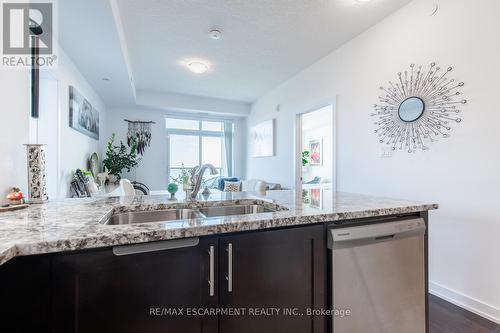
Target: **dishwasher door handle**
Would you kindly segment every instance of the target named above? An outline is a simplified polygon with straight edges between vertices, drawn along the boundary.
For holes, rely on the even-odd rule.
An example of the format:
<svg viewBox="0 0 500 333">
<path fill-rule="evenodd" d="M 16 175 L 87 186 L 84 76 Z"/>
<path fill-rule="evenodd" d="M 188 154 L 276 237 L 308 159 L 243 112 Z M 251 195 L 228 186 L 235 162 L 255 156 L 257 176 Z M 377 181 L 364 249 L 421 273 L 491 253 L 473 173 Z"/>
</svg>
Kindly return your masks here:
<svg viewBox="0 0 500 333">
<path fill-rule="evenodd" d="M 383 240 L 387 240 L 394 239 L 396 235 L 394 234 L 390 234 L 392 235 L 380 236 L 379 236 L 374 239 L 378 241 Z"/>
</svg>

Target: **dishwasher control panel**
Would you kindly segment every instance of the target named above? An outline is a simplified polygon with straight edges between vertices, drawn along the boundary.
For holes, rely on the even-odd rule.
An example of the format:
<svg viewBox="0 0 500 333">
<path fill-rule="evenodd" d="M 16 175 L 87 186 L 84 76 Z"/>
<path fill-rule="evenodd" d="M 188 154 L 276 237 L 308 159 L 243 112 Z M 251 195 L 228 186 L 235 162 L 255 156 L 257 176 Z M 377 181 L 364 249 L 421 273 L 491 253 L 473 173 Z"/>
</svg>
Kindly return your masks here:
<svg viewBox="0 0 500 333">
<path fill-rule="evenodd" d="M 384 241 L 406 237 L 418 232 L 425 231 L 425 222 L 423 218 L 414 218 L 395 221 L 383 222 L 352 227 L 342 228 L 335 228 L 329 229 L 328 245 L 330 249 L 336 244 L 343 247 L 342 243 L 349 242 L 378 241 Z"/>
</svg>

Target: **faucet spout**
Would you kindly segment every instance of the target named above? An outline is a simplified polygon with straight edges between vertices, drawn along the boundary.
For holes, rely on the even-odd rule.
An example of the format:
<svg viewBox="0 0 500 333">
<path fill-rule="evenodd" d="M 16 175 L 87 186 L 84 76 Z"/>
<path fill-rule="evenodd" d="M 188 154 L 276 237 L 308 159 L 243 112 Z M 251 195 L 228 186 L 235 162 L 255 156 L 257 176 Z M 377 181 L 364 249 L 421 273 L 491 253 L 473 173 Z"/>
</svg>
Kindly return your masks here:
<svg viewBox="0 0 500 333">
<path fill-rule="evenodd" d="M 203 177 L 204 172 L 208 169 L 210 170 L 210 174 L 213 175 L 217 175 L 218 173 L 217 169 L 211 164 L 204 164 L 200 167 L 196 167 L 191 171 L 191 175 L 189 179 L 189 198 L 192 200 L 196 200 L 199 191 L 201 186 L 201 184 Z"/>
</svg>

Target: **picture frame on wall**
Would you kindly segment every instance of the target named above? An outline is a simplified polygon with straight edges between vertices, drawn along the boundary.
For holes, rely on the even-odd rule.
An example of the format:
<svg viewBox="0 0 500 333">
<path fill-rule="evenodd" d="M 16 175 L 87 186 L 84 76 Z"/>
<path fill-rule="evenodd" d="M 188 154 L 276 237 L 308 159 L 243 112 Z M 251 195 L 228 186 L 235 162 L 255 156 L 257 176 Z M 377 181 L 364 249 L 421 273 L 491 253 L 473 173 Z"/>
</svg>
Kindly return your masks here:
<svg viewBox="0 0 500 333">
<path fill-rule="evenodd" d="M 311 166 L 321 166 L 323 163 L 323 147 L 322 140 L 311 140 L 309 143 L 310 156 L 309 160 Z"/>
<path fill-rule="evenodd" d="M 250 144 L 251 154 L 252 157 L 267 157 L 274 156 L 274 134 L 275 120 L 271 119 L 260 123 L 250 128 L 250 138 L 251 146 Z"/>
<path fill-rule="evenodd" d="M 74 87 L 70 85 L 69 90 L 69 126 L 83 134 L 97 140 L 99 139 L 99 113 L 83 95 Z"/>
</svg>

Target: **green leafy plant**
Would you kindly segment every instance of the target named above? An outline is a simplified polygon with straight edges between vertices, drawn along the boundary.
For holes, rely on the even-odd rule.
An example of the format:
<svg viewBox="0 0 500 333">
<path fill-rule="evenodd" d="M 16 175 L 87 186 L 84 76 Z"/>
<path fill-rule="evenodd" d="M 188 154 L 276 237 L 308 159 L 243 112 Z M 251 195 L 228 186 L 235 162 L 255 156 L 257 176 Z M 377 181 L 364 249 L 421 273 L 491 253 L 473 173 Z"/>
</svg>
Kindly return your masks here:
<svg viewBox="0 0 500 333">
<path fill-rule="evenodd" d="M 136 138 L 132 140 L 129 151 L 122 141 L 120 141 L 120 145 L 114 145 L 115 137 L 115 133 L 113 133 L 107 145 L 106 157 L 103 161 L 104 166 L 109 172 L 109 173 L 120 177 L 121 173 L 125 169 L 129 172 L 133 167 L 137 166 L 140 160 L 137 155 L 137 143 Z"/>
<path fill-rule="evenodd" d="M 187 181 L 190 175 L 192 169 L 188 168 L 185 167 L 183 163 L 181 169 L 181 174 L 176 177 L 174 177 L 170 176 L 170 177 L 173 182 L 181 185 L 186 184 Z"/>
<path fill-rule="evenodd" d="M 302 162 L 303 166 L 307 166 L 309 164 L 310 152 L 309 150 L 304 150 L 302 153 Z"/>
</svg>

